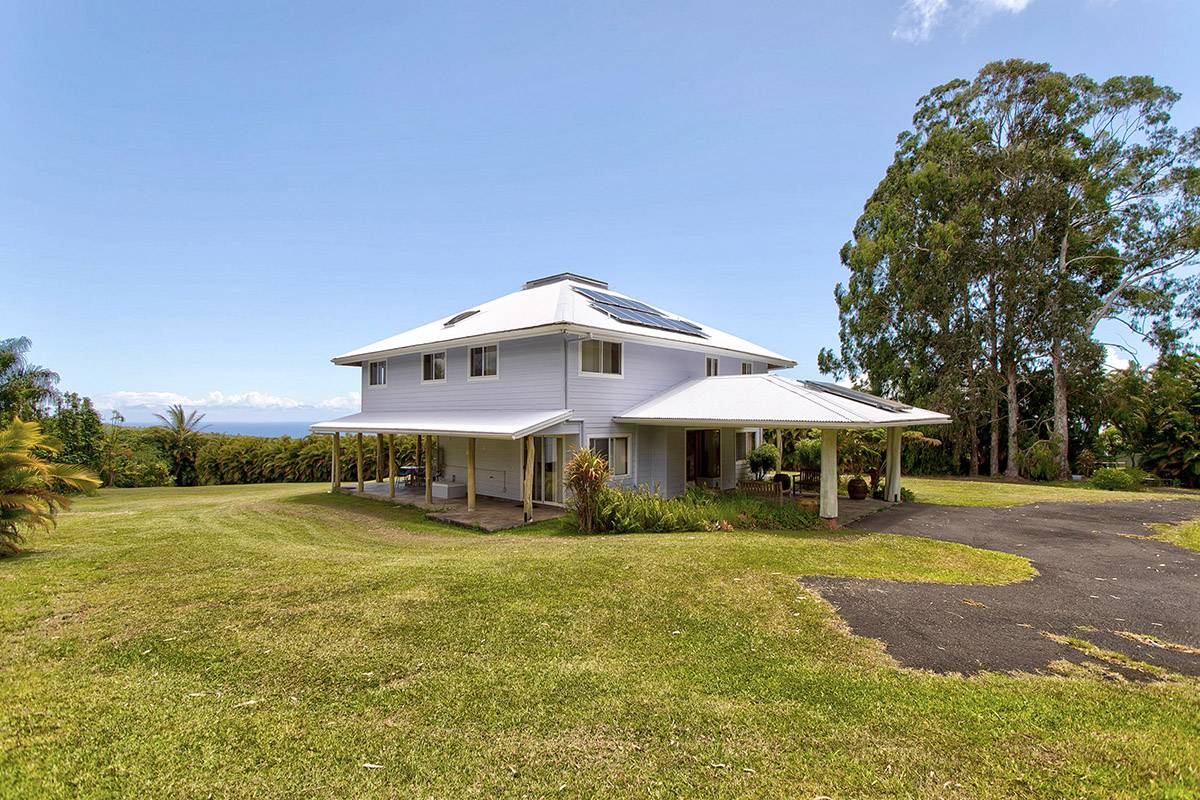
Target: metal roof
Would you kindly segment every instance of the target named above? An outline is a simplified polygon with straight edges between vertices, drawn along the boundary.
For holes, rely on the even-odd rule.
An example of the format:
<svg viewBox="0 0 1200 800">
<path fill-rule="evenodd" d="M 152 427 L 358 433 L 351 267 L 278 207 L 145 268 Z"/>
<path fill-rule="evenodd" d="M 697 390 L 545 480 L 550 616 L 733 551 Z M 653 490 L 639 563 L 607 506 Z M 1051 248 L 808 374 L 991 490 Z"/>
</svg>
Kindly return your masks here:
<svg viewBox="0 0 1200 800">
<path fill-rule="evenodd" d="M 600 336 L 610 335 L 628 341 L 644 341 L 712 353 L 723 352 L 765 361 L 772 367 L 795 367 L 795 360 L 704 324 L 703 330 L 707 338 L 701 339 L 693 334 L 634 325 L 616 319 L 593 306 L 593 302 L 575 289 L 594 290 L 601 282 L 568 274 L 530 282 L 527 288 L 481 304 L 463 307 L 454 313 L 413 329 L 350 351 L 332 359 L 335 364 L 357 365 L 369 359 L 429 350 L 434 347 L 461 346 L 482 341 L 569 331 Z M 694 321 L 668 311 L 668 316 L 695 325 Z M 607 293 L 620 297 L 626 296 L 606 288 Z M 466 311 L 479 312 L 465 316 Z"/>
<path fill-rule="evenodd" d="M 568 409 L 535 411 L 432 411 L 364 412 L 310 425 L 311 433 L 333 433 L 337 432 L 415 434 L 505 439 L 518 439 L 565 421 L 573 412 Z"/>
<path fill-rule="evenodd" d="M 617 422 L 674 426 L 710 425 L 716 427 L 792 427 L 867 428 L 947 424 L 951 417 L 937 412 L 897 403 L 833 385 L 805 382 L 773 375 L 756 374 L 708 377 L 685 382 L 613 418 Z"/>
</svg>

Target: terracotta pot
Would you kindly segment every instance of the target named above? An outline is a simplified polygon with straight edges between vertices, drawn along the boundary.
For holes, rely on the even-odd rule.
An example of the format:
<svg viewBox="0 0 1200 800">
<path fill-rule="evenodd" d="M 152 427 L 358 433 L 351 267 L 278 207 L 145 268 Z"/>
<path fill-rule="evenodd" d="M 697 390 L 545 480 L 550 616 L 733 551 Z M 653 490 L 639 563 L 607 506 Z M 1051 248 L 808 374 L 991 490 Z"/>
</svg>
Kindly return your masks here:
<svg viewBox="0 0 1200 800">
<path fill-rule="evenodd" d="M 847 489 L 848 497 L 853 500 L 861 500 L 867 497 L 869 490 L 867 483 L 861 478 L 856 477 L 851 479 L 847 485 Z"/>
</svg>

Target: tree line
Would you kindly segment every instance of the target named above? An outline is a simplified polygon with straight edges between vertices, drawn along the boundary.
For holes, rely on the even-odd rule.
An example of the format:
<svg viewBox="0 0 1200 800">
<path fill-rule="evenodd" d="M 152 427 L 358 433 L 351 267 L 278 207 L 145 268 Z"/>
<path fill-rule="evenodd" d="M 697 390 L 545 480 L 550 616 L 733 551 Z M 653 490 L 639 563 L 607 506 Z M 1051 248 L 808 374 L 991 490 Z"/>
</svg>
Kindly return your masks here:
<svg viewBox="0 0 1200 800">
<path fill-rule="evenodd" d="M 36 449 L 59 464 L 82 467 L 98 476 L 105 486 L 125 488 L 153 486 L 287 482 L 318 482 L 330 479 L 333 437 L 312 435 L 300 438 L 230 435 L 205 431 L 204 414 L 175 405 L 158 415 L 158 424 L 146 427 L 129 427 L 116 411 L 105 421 L 91 399 L 58 388 L 59 376 L 51 370 L 31 362 L 29 356 L 32 345 L 27 337 L 0 340 L 0 430 L 17 419 L 39 424 L 41 438 Z M 364 478 L 386 475 L 386 444 L 383 460 L 378 460 L 379 442 L 368 434 L 363 450 Z M 397 464 L 415 463 L 417 441 L 411 436 L 395 437 Z M 356 449 L 352 445 L 341 448 L 342 475 L 356 476 Z M 33 435 L 25 432 L 22 441 Z"/>
<path fill-rule="evenodd" d="M 1046 64 L 1010 60 L 986 65 L 973 80 L 953 80 L 919 99 L 911 128 L 899 135 L 894 160 L 867 202 L 840 257 L 850 276 L 835 289 L 840 324 L 839 351 L 822 350 L 818 366 L 826 373 L 850 376 L 869 390 L 951 412 L 955 422 L 949 433 L 956 468 L 1017 477 L 1035 449 L 1053 453 L 1055 477 L 1064 478 L 1093 456 L 1101 431 L 1116 423 L 1122 387 L 1155 374 L 1134 364 L 1124 384 L 1105 377 L 1105 344 L 1097 339 L 1097 328 L 1107 320 L 1163 354 L 1158 368 L 1177 373 L 1191 358 L 1189 337 L 1200 313 L 1196 266 L 1200 258 L 1200 129 L 1179 132 L 1170 117 L 1180 94 L 1144 75 L 1100 80 L 1057 72 Z M 1132 435 L 1126 445 L 1150 446 Z"/>
</svg>

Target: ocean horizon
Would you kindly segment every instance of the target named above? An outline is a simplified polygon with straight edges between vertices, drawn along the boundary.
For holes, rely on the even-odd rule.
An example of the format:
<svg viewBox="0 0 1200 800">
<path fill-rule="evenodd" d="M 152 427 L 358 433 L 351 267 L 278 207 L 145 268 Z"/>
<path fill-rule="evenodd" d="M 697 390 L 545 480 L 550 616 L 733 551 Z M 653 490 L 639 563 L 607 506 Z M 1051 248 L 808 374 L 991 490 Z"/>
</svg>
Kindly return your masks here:
<svg viewBox="0 0 1200 800">
<path fill-rule="evenodd" d="M 201 424 L 201 432 L 264 437 L 272 438 L 286 436 L 301 438 L 309 434 L 309 427 L 313 422 L 270 421 L 258 422 L 229 422 L 204 420 Z M 125 424 L 134 427 L 150 427 L 161 423 L 153 422 L 129 422 Z"/>
</svg>

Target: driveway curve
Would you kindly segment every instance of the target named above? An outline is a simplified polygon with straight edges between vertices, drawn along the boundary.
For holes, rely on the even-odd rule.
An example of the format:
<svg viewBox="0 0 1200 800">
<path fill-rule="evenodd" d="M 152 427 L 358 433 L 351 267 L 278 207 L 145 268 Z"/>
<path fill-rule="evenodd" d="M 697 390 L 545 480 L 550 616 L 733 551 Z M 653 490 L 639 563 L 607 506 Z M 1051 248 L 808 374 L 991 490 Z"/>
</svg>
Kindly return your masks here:
<svg viewBox="0 0 1200 800">
<path fill-rule="evenodd" d="M 855 526 L 862 530 L 920 536 L 1020 555 L 1030 559 L 1040 574 L 1029 581 L 1001 586 L 906 583 L 869 579 L 806 578 L 801 581 L 832 604 L 855 634 L 878 639 L 901 665 L 943 672 L 1013 671 L 1044 672 L 1055 659 L 1097 665 L 1133 677 L 1147 678 L 1153 671 L 1126 668 L 1117 658 L 1098 661 L 1087 654 L 1088 647 L 1068 645 L 1047 636 L 1071 637 L 1161 668 L 1189 675 L 1200 675 L 1200 554 L 1150 537 L 1146 522 L 1176 522 L 1200 517 L 1200 501 L 1176 500 L 1096 503 L 1044 503 L 1004 508 L 976 508 L 907 504 L 866 517 Z"/>
</svg>

